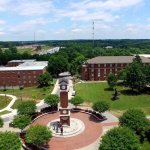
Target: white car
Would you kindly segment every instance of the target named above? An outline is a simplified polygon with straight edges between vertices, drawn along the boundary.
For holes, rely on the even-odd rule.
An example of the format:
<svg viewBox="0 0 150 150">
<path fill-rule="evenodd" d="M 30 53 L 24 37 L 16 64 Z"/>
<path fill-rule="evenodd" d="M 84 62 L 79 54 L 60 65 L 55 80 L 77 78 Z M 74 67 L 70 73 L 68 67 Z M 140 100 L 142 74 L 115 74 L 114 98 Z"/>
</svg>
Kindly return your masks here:
<svg viewBox="0 0 150 150">
<path fill-rule="evenodd" d="M 76 91 L 72 91 L 72 96 L 75 96 L 76 95 Z"/>
</svg>

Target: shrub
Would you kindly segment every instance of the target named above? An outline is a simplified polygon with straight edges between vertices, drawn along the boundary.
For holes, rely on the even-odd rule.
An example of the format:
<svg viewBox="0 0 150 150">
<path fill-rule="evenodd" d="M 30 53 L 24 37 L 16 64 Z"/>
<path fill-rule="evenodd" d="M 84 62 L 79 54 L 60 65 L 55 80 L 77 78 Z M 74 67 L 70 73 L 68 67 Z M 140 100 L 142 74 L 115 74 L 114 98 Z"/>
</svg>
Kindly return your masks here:
<svg viewBox="0 0 150 150">
<path fill-rule="evenodd" d="M 0 127 L 3 127 L 4 123 L 3 119 L 1 117 L 0 119 Z"/>
<path fill-rule="evenodd" d="M 140 110 L 132 109 L 133 110 L 129 110 L 124 113 L 119 119 L 120 125 L 126 127 L 127 127 L 133 130 L 136 134 L 141 136 L 142 137 L 146 136 L 145 135 L 146 130 L 147 131 L 149 123 L 147 117 L 146 119 L 146 115 Z"/>
<path fill-rule="evenodd" d="M 26 142 L 30 144 L 32 144 L 39 147 L 40 146 L 41 146 L 45 144 L 52 138 L 52 134 L 51 132 L 46 126 L 36 125 L 37 126 L 33 126 L 27 130 L 26 137 Z"/>
<path fill-rule="evenodd" d="M 113 129 L 112 129 L 105 134 L 102 138 L 101 144 L 99 148 L 99 150 L 139 150 L 140 146 L 140 144 L 138 138 L 130 129 L 122 127 L 118 127 Z"/>
<path fill-rule="evenodd" d="M 19 138 L 17 137 L 16 133 L 12 132 L 0 132 L 0 150 L 21 150 L 21 142 Z"/>
<path fill-rule="evenodd" d="M 110 107 L 108 103 L 104 101 L 98 101 L 94 103 L 92 108 L 94 109 L 92 110 L 99 111 L 97 112 L 102 113 L 108 110 L 109 110 Z"/>
<path fill-rule="evenodd" d="M 46 96 L 46 98 L 44 99 L 45 103 L 46 103 L 51 106 L 56 106 L 58 104 L 59 100 L 59 99 L 58 95 L 50 95 Z"/>
<path fill-rule="evenodd" d="M 14 127 L 18 128 L 22 130 L 31 123 L 31 117 L 23 115 L 22 116 L 18 116 L 15 118 L 14 119 L 12 123 L 13 123 L 13 127 Z"/>
<path fill-rule="evenodd" d="M 25 101 L 27 102 L 22 102 L 22 103 L 18 105 L 17 110 L 18 114 L 21 115 L 31 115 L 35 113 L 36 109 L 36 103 L 33 101 Z"/>
<path fill-rule="evenodd" d="M 83 103 L 84 101 L 81 97 L 77 96 L 74 96 L 76 97 L 72 98 L 70 102 L 77 107 L 79 105 Z"/>
</svg>

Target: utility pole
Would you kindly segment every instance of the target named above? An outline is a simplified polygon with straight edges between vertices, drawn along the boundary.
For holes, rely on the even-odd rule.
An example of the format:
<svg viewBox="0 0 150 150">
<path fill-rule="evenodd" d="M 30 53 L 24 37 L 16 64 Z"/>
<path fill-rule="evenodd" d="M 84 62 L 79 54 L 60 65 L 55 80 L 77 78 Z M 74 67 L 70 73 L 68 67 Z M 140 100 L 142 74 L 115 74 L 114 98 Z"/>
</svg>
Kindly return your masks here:
<svg viewBox="0 0 150 150">
<path fill-rule="evenodd" d="M 34 33 L 34 45 L 35 43 L 35 31 Z"/>
<path fill-rule="evenodd" d="M 93 39 L 93 48 L 95 44 L 95 22 L 94 21 L 92 22 L 93 28 L 93 33 L 92 31 Z"/>
<path fill-rule="evenodd" d="M 93 48 L 95 45 L 95 21 L 102 21 L 102 19 L 96 19 L 92 21 L 92 28 L 93 32 L 92 30 L 93 42 Z"/>
</svg>

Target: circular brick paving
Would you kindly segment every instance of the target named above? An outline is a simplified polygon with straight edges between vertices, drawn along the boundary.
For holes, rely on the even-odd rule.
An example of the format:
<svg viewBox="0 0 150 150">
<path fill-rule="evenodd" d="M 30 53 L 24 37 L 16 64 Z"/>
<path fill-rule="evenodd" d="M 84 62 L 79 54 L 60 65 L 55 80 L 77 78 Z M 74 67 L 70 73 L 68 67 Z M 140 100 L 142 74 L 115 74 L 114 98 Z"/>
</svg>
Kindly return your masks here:
<svg viewBox="0 0 150 150">
<path fill-rule="evenodd" d="M 100 136 L 102 132 L 102 126 L 100 122 L 95 118 L 94 117 L 84 113 L 77 112 L 75 113 L 71 113 L 71 117 L 79 119 L 83 122 L 84 122 L 85 126 L 85 130 L 80 134 L 76 136 L 67 138 L 60 138 L 54 137 L 50 140 L 48 144 L 49 146 L 49 150 L 73 150 L 82 148 L 87 146 L 91 144 L 97 140 Z M 34 125 L 38 124 L 46 126 L 49 122 L 55 119 L 59 118 L 59 111 L 58 113 L 50 114 L 48 114 L 37 119 L 33 124 Z"/>
</svg>

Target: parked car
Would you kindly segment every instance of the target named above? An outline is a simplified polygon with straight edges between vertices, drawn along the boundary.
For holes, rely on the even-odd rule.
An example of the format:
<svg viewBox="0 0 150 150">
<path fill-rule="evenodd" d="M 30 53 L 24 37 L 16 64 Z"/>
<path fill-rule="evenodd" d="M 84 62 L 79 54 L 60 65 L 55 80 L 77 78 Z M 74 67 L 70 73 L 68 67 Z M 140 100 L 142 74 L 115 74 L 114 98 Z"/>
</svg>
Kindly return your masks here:
<svg viewBox="0 0 150 150">
<path fill-rule="evenodd" d="M 76 95 L 76 91 L 72 91 L 72 96 L 75 96 Z"/>
</svg>

